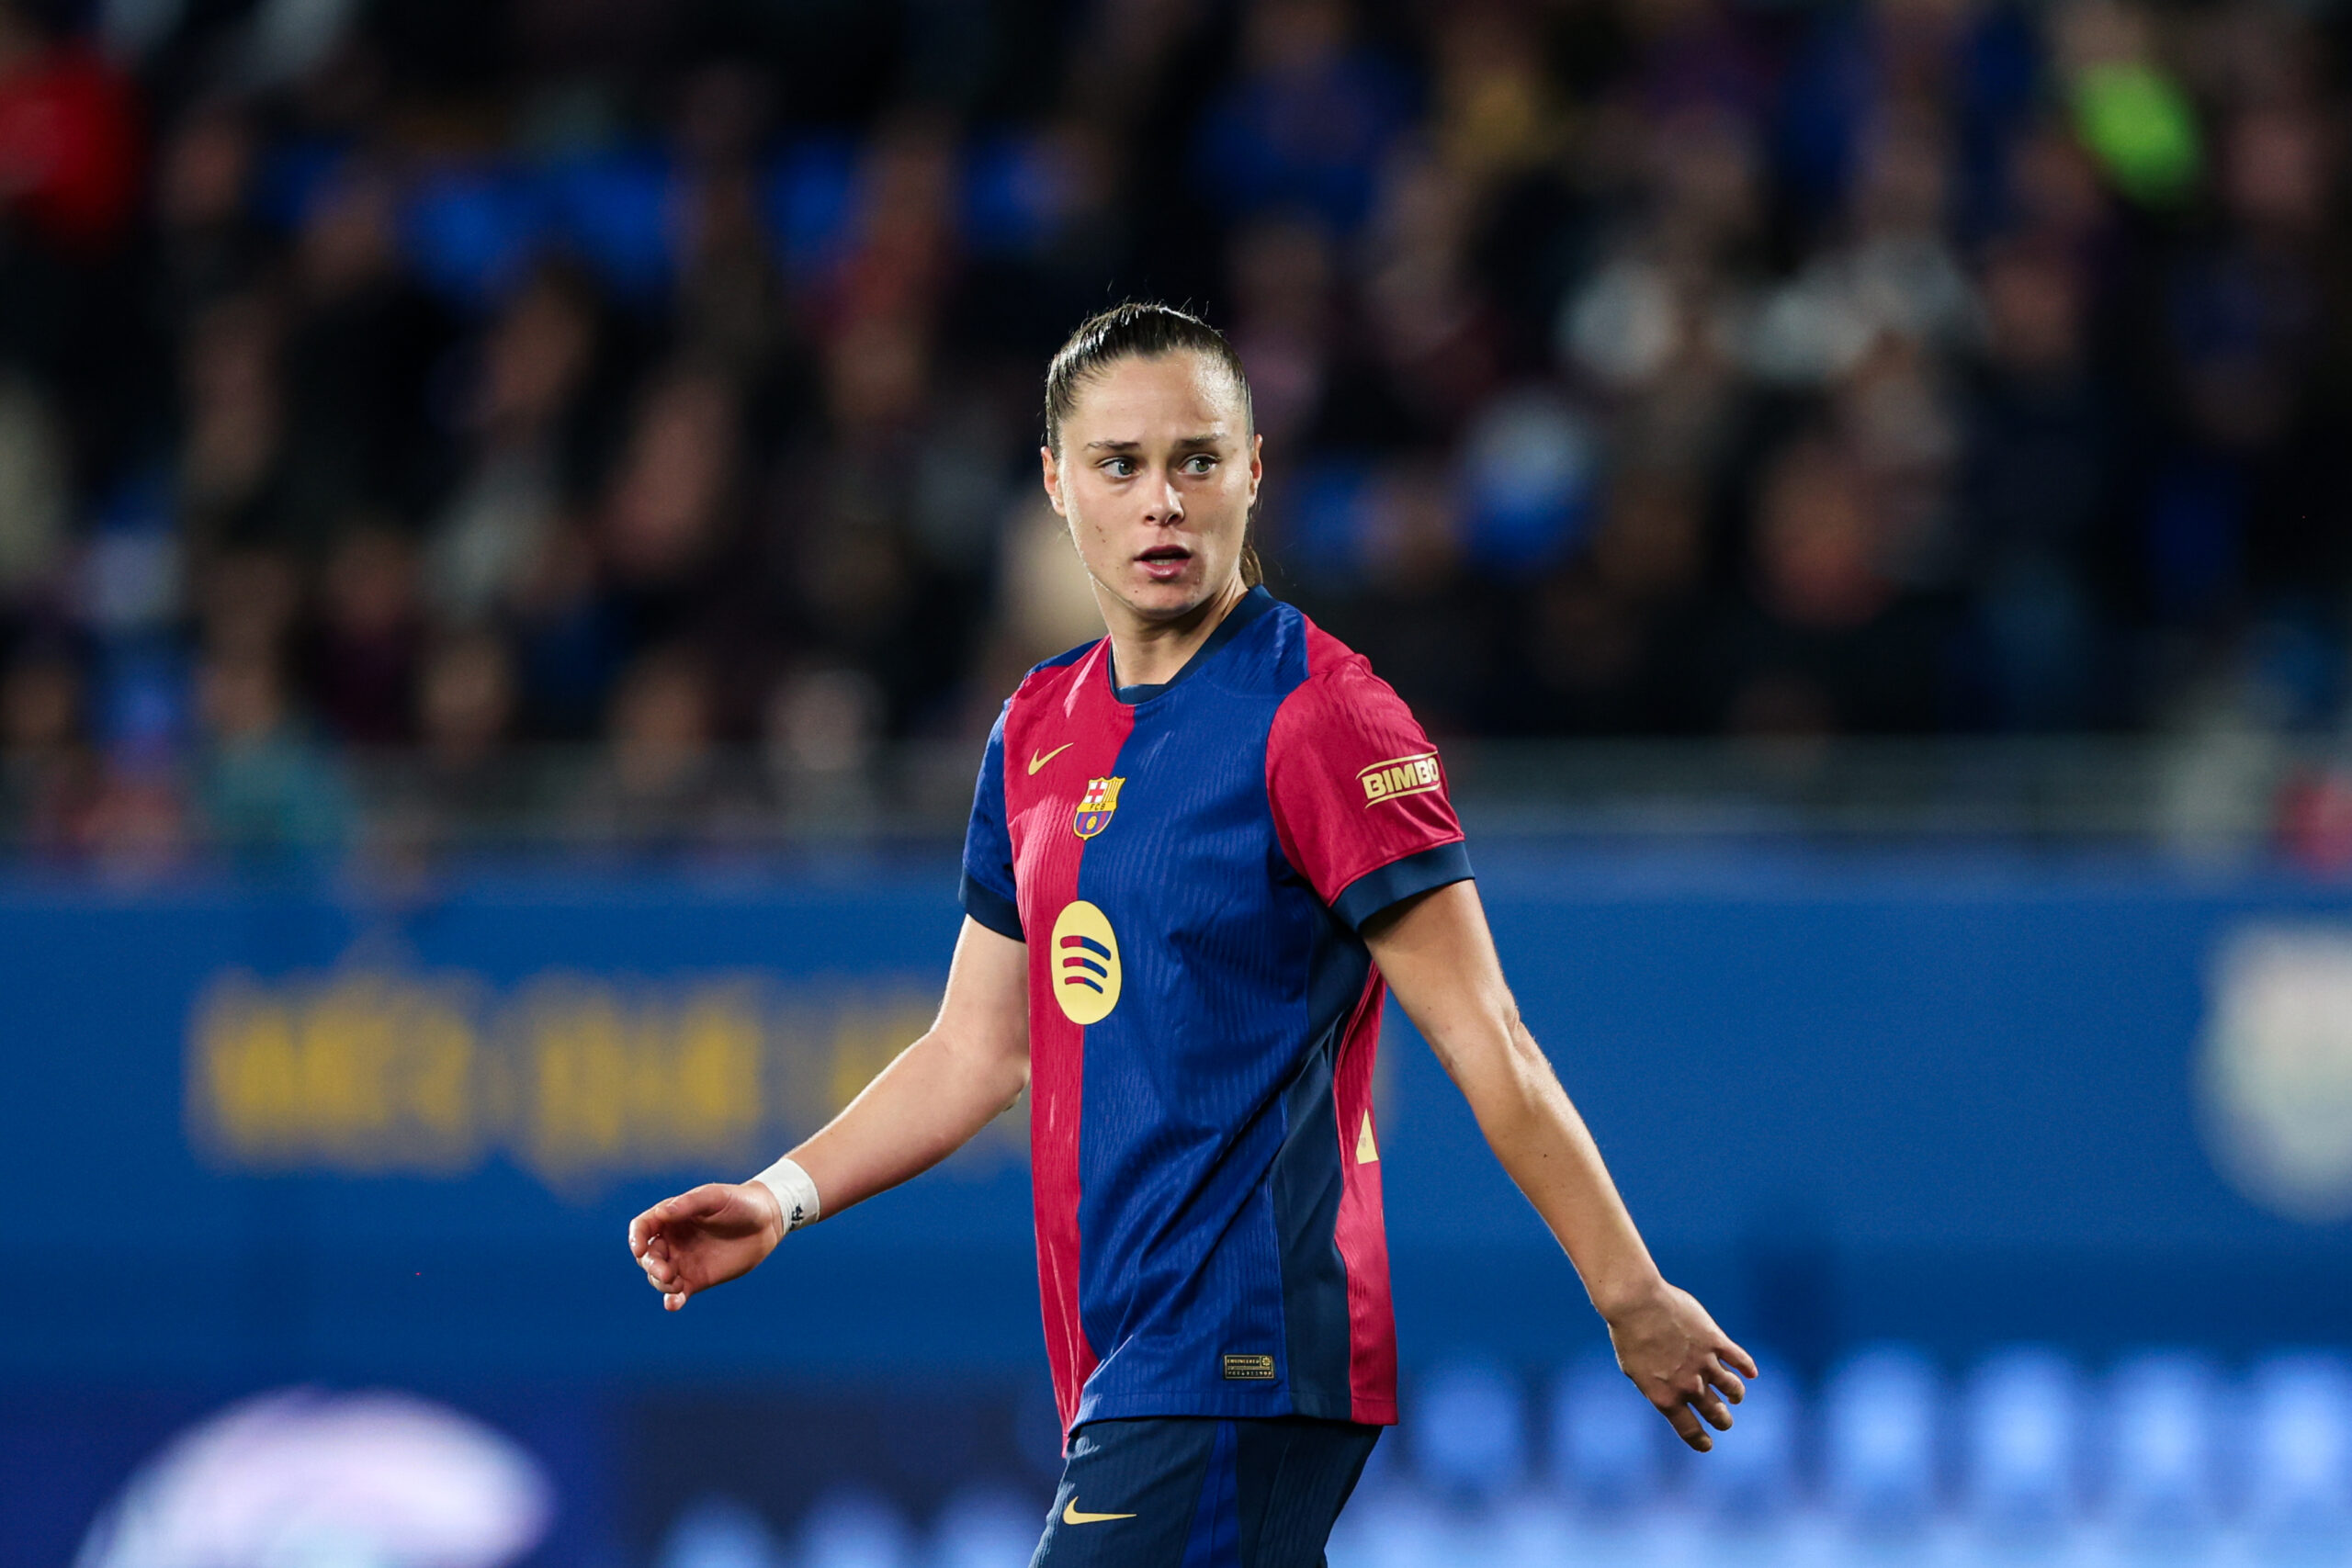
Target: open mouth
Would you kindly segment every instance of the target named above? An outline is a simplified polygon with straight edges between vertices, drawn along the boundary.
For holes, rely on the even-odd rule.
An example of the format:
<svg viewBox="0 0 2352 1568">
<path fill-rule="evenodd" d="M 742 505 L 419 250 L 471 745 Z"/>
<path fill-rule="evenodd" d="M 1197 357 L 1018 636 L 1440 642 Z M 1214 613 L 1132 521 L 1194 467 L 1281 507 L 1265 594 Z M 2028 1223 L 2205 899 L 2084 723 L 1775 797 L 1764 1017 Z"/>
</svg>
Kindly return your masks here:
<svg viewBox="0 0 2352 1568">
<path fill-rule="evenodd" d="M 1193 557 L 1193 552 L 1182 546 L 1163 545 L 1140 553 L 1136 558 L 1153 580 L 1162 581 L 1172 581 L 1181 576 Z"/>
</svg>

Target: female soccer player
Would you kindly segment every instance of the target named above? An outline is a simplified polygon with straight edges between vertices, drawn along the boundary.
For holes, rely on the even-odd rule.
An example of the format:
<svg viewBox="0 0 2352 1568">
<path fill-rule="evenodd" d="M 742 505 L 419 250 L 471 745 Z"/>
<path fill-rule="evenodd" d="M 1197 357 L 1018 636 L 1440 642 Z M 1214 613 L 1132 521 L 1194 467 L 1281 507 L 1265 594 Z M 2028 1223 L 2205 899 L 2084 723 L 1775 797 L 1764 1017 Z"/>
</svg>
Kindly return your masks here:
<svg viewBox="0 0 2352 1568">
<path fill-rule="evenodd" d="M 1385 991 L 1392 988 L 1468 1100 L 1493 1150 L 1569 1255 L 1610 1331 L 1621 1367 L 1692 1448 L 1706 1450 L 1756 1369 L 1694 1299 L 1659 1275 L 1582 1123 L 1506 990 L 1437 755 L 1404 705 L 1362 660 L 1261 587 L 1246 529 L 1262 472 L 1244 372 L 1225 339 L 1199 319 L 1157 304 L 1125 304 L 1086 321 L 1054 358 L 1046 378 L 1043 483 L 1090 576 L 1109 635 L 1036 667 L 1006 704 L 987 746 L 964 853 L 961 931 L 938 1020 L 827 1126 L 749 1183 L 705 1185 L 651 1207 L 630 1224 L 630 1248 L 669 1309 L 760 1264 L 791 1229 L 833 1215 L 933 1166 L 1029 1090 L 1040 1292 L 1068 1460 L 1035 1565 L 1313 1565 L 1383 1427 L 1396 1420 L 1395 1348 L 1370 1083 Z"/>
</svg>

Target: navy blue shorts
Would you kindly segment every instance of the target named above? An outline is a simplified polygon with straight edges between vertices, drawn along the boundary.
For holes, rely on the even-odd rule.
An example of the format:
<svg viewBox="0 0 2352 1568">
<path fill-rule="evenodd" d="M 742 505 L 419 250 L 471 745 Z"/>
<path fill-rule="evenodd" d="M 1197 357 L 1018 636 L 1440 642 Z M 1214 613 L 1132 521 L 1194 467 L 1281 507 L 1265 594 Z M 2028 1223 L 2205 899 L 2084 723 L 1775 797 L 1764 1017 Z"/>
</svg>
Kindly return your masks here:
<svg viewBox="0 0 2352 1568">
<path fill-rule="evenodd" d="M 1300 1417 L 1261 1418 L 1159 1417 L 1089 1422 L 1075 1433 L 1049 1520 L 1030 1568 L 1320 1568 L 1329 1534 L 1378 1440 L 1380 1427 Z"/>
</svg>

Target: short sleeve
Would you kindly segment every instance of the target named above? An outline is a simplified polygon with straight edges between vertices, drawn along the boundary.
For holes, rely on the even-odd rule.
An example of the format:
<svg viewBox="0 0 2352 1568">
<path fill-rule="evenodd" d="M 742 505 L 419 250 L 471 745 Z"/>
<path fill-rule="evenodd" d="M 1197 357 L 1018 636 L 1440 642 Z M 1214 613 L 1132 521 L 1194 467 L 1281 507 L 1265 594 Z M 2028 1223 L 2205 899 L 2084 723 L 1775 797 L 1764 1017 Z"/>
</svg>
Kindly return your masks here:
<svg viewBox="0 0 2352 1568">
<path fill-rule="evenodd" d="M 1402 899 L 1472 876 L 1463 833 L 1449 799 L 1442 761 L 1403 701 L 1357 658 L 1303 683 L 1278 709 L 1268 740 L 1268 791 L 1282 847 L 1294 867 L 1351 931 Z"/>
<path fill-rule="evenodd" d="M 1024 940 L 1018 908 L 1005 800 L 1003 759 L 1004 724 L 1009 702 L 993 728 L 984 753 L 964 849 L 959 895 L 964 910 L 978 923 L 1016 941 Z"/>
</svg>

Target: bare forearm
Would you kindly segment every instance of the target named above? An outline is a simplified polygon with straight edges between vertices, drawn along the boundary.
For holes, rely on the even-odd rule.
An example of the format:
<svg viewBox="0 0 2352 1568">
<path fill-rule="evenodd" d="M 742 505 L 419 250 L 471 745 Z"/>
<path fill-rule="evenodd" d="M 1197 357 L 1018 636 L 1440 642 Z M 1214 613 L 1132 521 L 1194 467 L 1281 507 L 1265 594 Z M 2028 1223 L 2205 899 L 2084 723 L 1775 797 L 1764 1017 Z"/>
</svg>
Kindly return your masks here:
<svg viewBox="0 0 2352 1568">
<path fill-rule="evenodd" d="M 1028 1078 L 1025 946 L 967 917 L 961 927 L 938 1020 L 827 1126 L 756 1180 L 708 1183 L 655 1204 L 631 1221 L 629 1246 L 650 1282 L 663 1292 L 665 1308 L 677 1311 L 692 1295 L 758 1269 L 794 1225 L 830 1216 L 920 1173 L 946 1156 L 1016 1099 Z"/>
<path fill-rule="evenodd" d="M 1388 913 L 1363 934 L 1374 959 L 1470 1106 L 1496 1155 L 1570 1257 L 1609 1328 L 1621 1368 L 1690 1446 L 1703 1451 L 1712 1445 L 1705 1425 L 1726 1430 L 1744 1387 L 1734 1367 L 1754 1376 L 1753 1359 L 1726 1337 L 1694 1299 L 1663 1280 L 1611 1180 L 1596 1145 L 1510 999 L 1473 885 L 1464 881 L 1436 889 Z"/>
<path fill-rule="evenodd" d="M 826 1126 L 790 1153 L 816 1184 L 827 1218 L 923 1172 L 950 1155 L 1016 1100 L 1027 1082 L 1025 1059 L 963 1047 L 935 1032 L 918 1039 Z"/>
<path fill-rule="evenodd" d="M 1658 1289 L 1662 1279 L 1609 1174 L 1595 1142 L 1531 1034 L 1513 1014 L 1508 1019 L 1508 1041 L 1486 1042 L 1486 1047 L 1440 1050 L 1498 1158 L 1571 1258 L 1597 1309 L 1609 1317 Z"/>
</svg>

